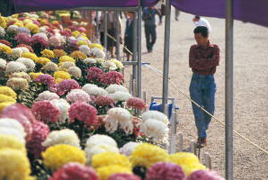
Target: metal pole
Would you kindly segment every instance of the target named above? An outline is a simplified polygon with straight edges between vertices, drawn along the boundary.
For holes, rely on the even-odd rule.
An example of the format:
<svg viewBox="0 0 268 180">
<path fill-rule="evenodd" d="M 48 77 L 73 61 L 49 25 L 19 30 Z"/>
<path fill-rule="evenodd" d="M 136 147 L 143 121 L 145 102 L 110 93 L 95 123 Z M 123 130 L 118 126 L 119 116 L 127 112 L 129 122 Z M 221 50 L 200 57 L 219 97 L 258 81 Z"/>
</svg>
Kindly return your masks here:
<svg viewBox="0 0 268 180">
<path fill-rule="evenodd" d="M 132 44 L 133 50 L 132 61 L 137 61 L 137 26 L 138 28 L 137 23 L 137 12 L 134 12 L 133 25 L 133 46 Z M 137 65 L 133 65 L 133 78 L 137 83 L 136 79 L 137 81 Z M 136 90 L 135 88 L 138 88 L 136 87 L 138 86 L 134 86 L 134 89 L 135 89 L 135 93 L 137 93 L 137 89 Z M 137 94 L 133 94 L 136 96 L 137 96 Z"/>
<path fill-rule="evenodd" d="M 120 37 L 121 33 L 120 20 L 119 13 L 121 12 L 117 11 L 116 14 L 117 20 L 119 21 L 116 21 L 116 28 L 117 26 L 116 31 L 117 31 L 116 36 L 116 56 L 119 61 L 120 59 Z"/>
<path fill-rule="evenodd" d="M 169 56 L 170 38 L 170 21 L 171 9 L 171 5 L 170 0 L 166 0 L 165 19 L 165 34 L 164 51 L 164 61 L 163 78 L 163 87 L 162 100 L 163 108 L 166 103 L 167 105 L 168 95 L 168 88 L 169 70 Z M 163 110 L 164 112 L 164 109 Z"/>
<path fill-rule="evenodd" d="M 95 33 L 96 37 L 96 42 L 99 43 L 99 11 L 96 11 L 96 35 Z"/>
<path fill-rule="evenodd" d="M 107 51 L 108 53 L 107 46 L 107 32 L 108 34 L 107 29 L 107 12 L 105 11 L 103 11 L 104 15 L 104 45 L 106 52 L 105 51 L 106 55 L 106 59 L 107 57 Z"/>
<path fill-rule="evenodd" d="M 225 143 L 226 158 L 225 167 L 226 165 L 226 170 L 225 175 L 227 180 L 233 180 L 233 0 L 226 0 L 226 35 L 225 50 L 226 48 L 225 57 L 226 57 L 225 64 L 225 125 L 225 137 L 226 145 Z"/>
<path fill-rule="evenodd" d="M 142 74 L 141 69 L 142 64 L 141 63 L 141 48 L 142 50 L 141 43 L 142 45 L 141 40 L 142 33 L 141 35 L 142 30 L 141 32 L 142 26 L 142 19 L 141 21 L 142 11 L 141 0 L 139 0 L 138 15 L 138 24 L 137 22 L 138 26 L 137 30 L 138 38 L 137 36 L 138 40 L 137 38 L 138 43 L 137 52 L 138 52 L 137 57 L 138 64 L 137 68 L 138 66 L 137 75 L 137 89 L 138 87 L 137 93 L 137 97 L 141 98 L 141 93 L 142 95 L 141 89 L 142 85 L 141 74 Z"/>
</svg>

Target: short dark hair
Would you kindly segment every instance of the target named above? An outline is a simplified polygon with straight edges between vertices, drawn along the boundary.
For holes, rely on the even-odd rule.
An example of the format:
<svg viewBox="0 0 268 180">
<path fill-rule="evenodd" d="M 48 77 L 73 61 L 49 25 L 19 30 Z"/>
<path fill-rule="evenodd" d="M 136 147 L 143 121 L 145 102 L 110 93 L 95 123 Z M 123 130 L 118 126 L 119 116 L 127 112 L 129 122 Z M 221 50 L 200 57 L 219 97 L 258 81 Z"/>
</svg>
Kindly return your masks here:
<svg viewBox="0 0 268 180">
<path fill-rule="evenodd" d="M 193 33 L 194 31 L 194 34 L 201 33 L 202 36 L 204 37 L 208 37 L 209 31 L 208 33 L 208 28 L 204 26 L 198 26 L 194 29 Z"/>
<path fill-rule="evenodd" d="M 200 17 L 201 16 L 197 16 L 196 14 L 195 19 L 198 19 L 199 21 Z"/>
</svg>

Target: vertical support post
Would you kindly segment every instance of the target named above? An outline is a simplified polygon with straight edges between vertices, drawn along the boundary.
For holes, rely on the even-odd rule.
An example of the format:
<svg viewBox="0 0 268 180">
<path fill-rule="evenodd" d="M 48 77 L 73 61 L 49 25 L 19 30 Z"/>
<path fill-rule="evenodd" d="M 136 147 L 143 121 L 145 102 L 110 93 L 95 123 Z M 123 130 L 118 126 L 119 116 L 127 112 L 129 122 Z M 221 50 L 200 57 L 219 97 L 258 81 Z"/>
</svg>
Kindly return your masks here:
<svg viewBox="0 0 268 180">
<path fill-rule="evenodd" d="M 134 14 L 133 23 L 133 43 L 132 48 L 133 46 L 132 54 L 133 52 L 132 59 L 133 61 L 137 61 L 137 13 L 135 10 Z M 136 82 L 137 76 L 137 64 L 133 65 L 133 78 Z M 137 96 L 136 92 L 138 91 L 135 88 L 137 88 L 137 86 L 134 86 L 136 87 L 132 87 L 135 89 L 135 93 L 134 96 Z"/>
<path fill-rule="evenodd" d="M 130 94 L 133 94 L 133 76 L 134 75 L 130 74 L 129 82 L 129 86 Z"/>
<path fill-rule="evenodd" d="M 172 116 L 171 127 L 171 138 L 170 149 L 170 153 L 175 153 L 176 151 L 175 143 L 176 137 L 176 126 L 177 116 L 176 112 L 173 112 Z"/>
<path fill-rule="evenodd" d="M 105 51 L 106 57 L 107 59 L 107 52 L 108 54 L 107 45 L 107 36 L 108 32 L 107 27 L 107 21 L 108 23 L 107 18 L 107 11 L 103 11 L 104 15 L 104 45 L 106 52 Z"/>
<path fill-rule="evenodd" d="M 208 152 L 205 152 L 204 155 L 205 162 L 205 166 L 210 169 L 212 168 L 211 165 L 211 158 Z"/>
<path fill-rule="evenodd" d="M 183 133 L 180 132 L 179 135 L 179 152 L 183 151 Z"/>
<path fill-rule="evenodd" d="M 117 31 L 116 36 L 116 57 L 119 61 L 120 59 L 120 41 L 121 31 L 120 22 L 120 18 L 119 13 L 121 12 L 117 11 L 116 14 L 117 20 L 119 20 L 115 22 L 117 22 L 116 25 L 117 26 L 116 31 Z"/>
<path fill-rule="evenodd" d="M 190 144 L 190 152 L 196 155 L 197 153 L 197 147 L 195 142 L 193 141 L 191 141 Z"/>
<path fill-rule="evenodd" d="M 170 35 L 170 25 L 171 7 L 171 0 L 166 0 L 165 19 L 165 32 L 164 49 L 164 61 L 163 78 L 163 84 L 162 103 L 163 105 L 167 104 L 168 99 L 168 95 L 169 73 L 169 59 Z"/>
<path fill-rule="evenodd" d="M 143 99 L 146 105 L 147 101 L 147 100 L 146 97 L 147 99 L 146 92 L 146 91 L 143 91 Z"/>
<path fill-rule="evenodd" d="M 96 23 L 96 35 L 95 33 L 96 38 L 96 42 L 99 43 L 99 11 L 96 11 L 96 19 L 95 17 Z"/>
<path fill-rule="evenodd" d="M 226 157 L 225 168 L 226 170 L 225 175 L 227 180 L 233 180 L 233 5 L 234 1 L 232 0 L 226 0 L 226 35 L 225 50 L 226 48 L 225 57 L 226 57 L 225 64 L 225 140 L 226 142 L 225 147 Z"/>
<path fill-rule="evenodd" d="M 137 37 L 138 45 L 137 50 L 138 54 L 137 55 L 137 60 L 138 64 L 137 66 L 138 68 L 137 73 L 137 97 L 141 98 L 141 90 L 142 84 L 141 73 L 142 75 L 141 68 L 142 64 L 141 63 L 141 39 L 142 33 L 141 35 L 142 23 L 141 17 L 142 15 L 142 11 L 141 0 L 139 0 L 138 15 L 138 21 L 137 25 L 138 23 L 137 32 L 138 30 L 137 35 L 138 33 Z"/>
</svg>

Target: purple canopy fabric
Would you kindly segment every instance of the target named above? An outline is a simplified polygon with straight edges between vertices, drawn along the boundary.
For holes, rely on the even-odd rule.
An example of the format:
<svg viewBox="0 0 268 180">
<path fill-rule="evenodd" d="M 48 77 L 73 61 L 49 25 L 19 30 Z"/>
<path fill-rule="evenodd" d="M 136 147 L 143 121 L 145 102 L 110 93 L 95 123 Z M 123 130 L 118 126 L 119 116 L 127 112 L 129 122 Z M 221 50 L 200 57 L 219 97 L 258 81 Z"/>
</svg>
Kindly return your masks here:
<svg viewBox="0 0 268 180">
<path fill-rule="evenodd" d="M 267 26 L 268 28 L 268 0 L 234 0 L 234 19 L 240 20 L 253 23 L 260 25 Z M 182 11 L 197 15 L 204 16 L 223 18 L 225 18 L 226 10 L 226 0 L 172 0 L 172 5 Z"/>
</svg>

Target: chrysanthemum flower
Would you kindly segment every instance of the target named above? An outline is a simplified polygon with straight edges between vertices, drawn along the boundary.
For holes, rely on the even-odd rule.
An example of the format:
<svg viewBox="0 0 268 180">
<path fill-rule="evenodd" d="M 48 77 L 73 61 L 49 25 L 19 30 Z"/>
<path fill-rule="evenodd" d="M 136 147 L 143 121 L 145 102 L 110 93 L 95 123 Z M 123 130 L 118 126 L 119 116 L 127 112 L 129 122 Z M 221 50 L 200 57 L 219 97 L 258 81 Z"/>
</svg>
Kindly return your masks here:
<svg viewBox="0 0 268 180">
<path fill-rule="evenodd" d="M 120 148 L 120 153 L 126 155 L 126 156 L 130 156 L 132 152 L 136 147 L 136 146 L 140 144 L 136 142 L 130 142 L 126 143 L 123 147 Z"/>
<path fill-rule="evenodd" d="M 32 80 L 34 80 L 39 76 L 43 74 L 42 72 L 38 72 L 38 73 L 37 73 L 32 72 L 28 74 L 30 75 Z"/>
<path fill-rule="evenodd" d="M 60 112 L 58 108 L 49 101 L 38 101 L 33 104 L 32 109 L 31 109 L 37 120 L 39 120 L 45 122 L 57 122 L 59 117 Z"/>
<path fill-rule="evenodd" d="M 25 153 L 26 155 L 26 149 L 24 144 L 16 137 L 12 135 L 2 134 L 0 134 L 0 140 L 1 138 L 0 145 L 0 152 L 3 149 L 8 148 L 12 149 L 16 149 L 20 151 Z"/>
<path fill-rule="evenodd" d="M 24 44 L 20 44 L 18 45 L 17 46 L 17 47 L 21 47 L 23 49 L 24 53 L 29 52 L 31 52 L 32 54 L 33 50 L 32 47 L 28 45 Z M 25 50 L 25 48 L 26 48 L 26 49 Z M 29 51 L 26 51 L 27 50 Z"/>
<path fill-rule="evenodd" d="M 37 58 L 36 54 L 29 52 L 25 52 L 27 53 L 24 53 L 20 56 L 23 57 L 28 58 L 34 60 L 32 61 L 37 61 L 38 57 Z"/>
<path fill-rule="evenodd" d="M 14 78 L 16 77 L 8 79 L 7 83 L 6 85 L 14 90 L 24 90 L 28 88 L 28 83 L 26 79 L 22 78 Z"/>
<path fill-rule="evenodd" d="M 58 65 L 52 62 L 47 62 L 42 68 L 42 70 L 56 72 L 54 71 L 58 71 Z"/>
<path fill-rule="evenodd" d="M 47 125 L 40 121 L 35 121 L 32 125 L 33 129 L 32 138 L 27 142 L 26 146 L 28 151 L 36 157 L 40 157 L 42 151 L 46 150 L 45 149 L 42 145 L 42 143 L 47 137 L 50 131 L 49 127 Z"/>
<path fill-rule="evenodd" d="M 103 48 L 101 44 L 95 43 L 90 44 L 89 46 L 91 49 L 96 48 L 100 48 L 98 49 L 103 50 Z"/>
<path fill-rule="evenodd" d="M 59 84 L 56 85 L 56 93 L 61 96 L 65 94 L 71 90 L 74 89 L 80 89 L 80 87 L 78 83 L 76 83 L 78 82 L 72 79 L 66 79 L 62 80 Z"/>
<path fill-rule="evenodd" d="M 175 164 L 181 165 L 185 165 L 190 164 L 199 163 L 199 160 L 197 156 L 192 153 L 186 152 L 179 152 L 177 153 L 176 153 L 169 155 L 169 158 L 170 162 L 177 163 Z"/>
<path fill-rule="evenodd" d="M 113 165 L 109 166 L 105 166 L 97 169 L 97 172 L 100 178 L 100 180 L 108 180 L 109 177 L 114 174 L 121 173 L 132 174 L 131 170 L 129 168 L 117 165 Z"/>
<path fill-rule="evenodd" d="M 27 73 L 23 72 L 16 72 L 18 73 L 14 73 L 9 76 L 9 78 L 23 78 L 27 80 L 27 82 L 30 82 L 31 80 L 31 78 Z"/>
<path fill-rule="evenodd" d="M 31 43 L 30 41 L 31 46 L 40 45 L 41 45 L 42 48 L 44 48 L 48 47 L 49 44 L 48 43 L 43 37 L 37 36 L 33 36 L 31 39 Z"/>
<path fill-rule="evenodd" d="M 108 60 L 114 63 L 117 67 L 118 69 L 122 69 L 124 66 L 121 61 L 120 61 L 116 59 L 110 59 L 112 60 Z"/>
<path fill-rule="evenodd" d="M 112 147 L 116 147 L 117 149 L 117 144 L 115 140 L 109 136 L 106 135 L 96 134 L 88 138 L 86 143 L 86 147 L 91 148 L 95 147 L 94 146 L 102 144 L 107 145 Z"/>
<path fill-rule="evenodd" d="M 92 48 L 91 51 L 91 57 L 95 58 L 104 59 L 105 58 L 105 54 L 103 50 L 101 50 L 98 48 Z"/>
<path fill-rule="evenodd" d="M 55 80 L 51 75 L 47 74 L 43 74 L 39 75 L 36 79 L 34 79 L 35 82 L 44 84 L 49 86 L 49 88 L 52 88 L 56 86 L 56 82 Z"/>
<path fill-rule="evenodd" d="M 64 50 L 58 49 L 54 49 L 53 51 L 56 59 L 57 58 L 58 58 L 63 56 L 67 54 L 66 53 Z"/>
<path fill-rule="evenodd" d="M 51 62 L 51 60 L 45 57 L 39 57 L 36 62 L 37 63 L 44 65 L 49 62 Z"/>
<path fill-rule="evenodd" d="M 45 50 L 41 51 L 42 56 L 45 57 L 50 58 L 54 58 L 55 56 L 53 51 L 48 49 L 43 49 Z"/>
<path fill-rule="evenodd" d="M 112 175 L 107 179 L 110 180 L 141 180 L 140 177 L 137 176 L 132 174 L 117 173 Z"/>
<path fill-rule="evenodd" d="M 151 167 L 154 164 L 158 162 L 164 162 L 168 160 L 168 153 L 163 149 L 155 145 L 153 145 L 146 143 L 141 143 L 143 144 L 139 144 L 133 151 L 130 157 L 129 156 L 131 164 L 132 162 L 133 167 L 138 166 L 143 166 L 147 168 Z"/>
<path fill-rule="evenodd" d="M 104 73 L 100 68 L 94 67 L 92 67 L 88 69 L 87 72 L 87 78 L 89 82 L 94 81 L 99 81 L 101 80 Z"/>
<path fill-rule="evenodd" d="M 87 58 L 82 61 L 86 64 L 96 64 L 97 63 L 96 59 L 91 58 Z"/>
<path fill-rule="evenodd" d="M 68 69 L 68 73 L 73 77 L 78 79 L 79 78 L 82 76 L 82 72 L 81 69 L 75 66 L 76 67 L 71 67 Z"/>
<path fill-rule="evenodd" d="M 10 47 L 11 46 L 10 42 L 6 41 L 8 40 L 0 39 L 0 43 L 5 44 L 5 45 Z"/>
<path fill-rule="evenodd" d="M 83 52 L 76 50 L 78 51 L 74 51 L 71 53 L 71 57 L 77 60 L 82 60 L 88 57 L 87 56 L 84 52 Z"/>
<path fill-rule="evenodd" d="M 128 92 L 116 91 L 115 93 L 108 95 L 113 99 L 115 100 L 113 101 L 123 101 L 121 102 L 126 101 L 128 100 L 128 99 L 132 97 L 133 96 L 129 93 Z"/>
<path fill-rule="evenodd" d="M 58 71 L 54 72 L 54 78 L 56 79 L 60 78 L 61 79 L 71 79 L 71 75 L 69 73 L 62 71 Z"/>
<path fill-rule="evenodd" d="M 39 27 L 35 24 L 31 23 L 28 23 L 24 26 L 27 28 L 33 33 L 36 34 L 34 33 L 38 33 L 39 29 Z"/>
<path fill-rule="evenodd" d="M 68 62 L 65 62 L 59 63 L 60 68 L 64 69 L 68 69 L 67 70 L 71 67 L 75 67 L 76 66 L 74 62 L 66 61 Z"/>
<path fill-rule="evenodd" d="M 11 48 L 9 46 L 5 46 L 7 45 L 1 43 L 0 46 L 0 52 L 7 54 L 7 55 L 12 53 L 13 52 Z"/>
<path fill-rule="evenodd" d="M 86 92 L 81 89 L 74 89 L 72 90 L 68 93 L 66 97 L 67 101 L 71 102 L 72 103 L 79 101 L 81 102 L 85 102 L 87 103 L 91 101 L 90 97 Z"/>
<path fill-rule="evenodd" d="M 112 71 L 116 70 L 117 68 L 116 64 L 110 61 L 105 61 L 102 63 L 101 64 L 102 67 Z"/>
<path fill-rule="evenodd" d="M 86 54 L 86 55 L 90 55 L 90 49 L 86 42 L 84 41 L 80 41 L 78 43 L 79 47 L 79 51 L 80 51 Z M 85 57 L 83 60 L 86 59 Z M 83 42 L 84 42 L 86 43 L 84 44 Z M 81 44 L 82 42 L 83 44 Z"/>
<path fill-rule="evenodd" d="M 76 119 L 85 123 L 85 125 L 94 125 L 96 123 L 97 119 L 97 112 L 96 108 L 84 102 L 79 102 L 79 101 L 72 104 L 69 110 L 69 118 L 70 122 L 74 122 L 75 118 Z"/>
<path fill-rule="evenodd" d="M 72 57 L 65 55 L 63 57 L 62 55 L 59 59 L 59 62 L 66 62 L 70 61 L 71 62 L 75 62 L 75 58 L 74 60 Z"/>
<path fill-rule="evenodd" d="M 0 94 L 1 94 L 14 98 L 12 99 L 17 99 L 17 95 L 15 91 L 9 87 L 7 86 L 0 86 Z"/>
<path fill-rule="evenodd" d="M 58 145 L 52 146 L 48 148 L 45 152 L 42 153 L 42 158 L 43 156 L 45 166 L 50 169 L 52 170 L 56 170 L 66 164 L 70 162 L 77 162 L 83 164 L 85 164 L 85 152 L 76 147 L 69 145 L 64 144 L 60 144 Z"/>
<path fill-rule="evenodd" d="M 12 33 L 13 34 L 17 33 L 18 26 L 16 25 L 11 25 L 7 28 L 6 32 L 7 30 L 7 33 Z"/>
<path fill-rule="evenodd" d="M 191 173 L 192 173 L 198 170 L 205 170 L 206 168 L 203 164 L 199 163 L 195 163 L 191 164 L 181 165 L 181 166 L 188 177 Z"/>
<path fill-rule="evenodd" d="M 187 179 L 188 180 L 223 180 L 225 179 L 221 177 L 217 172 L 208 170 L 199 170 L 195 171 L 188 176 Z"/>
<path fill-rule="evenodd" d="M 9 96 L 2 94 L 0 94 L 0 103 L 7 102 L 11 102 L 16 103 L 16 100 L 13 98 Z"/>
<path fill-rule="evenodd" d="M 6 60 L 5 60 L 1 58 L 0 59 L 0 70 L 5 70 L 7 64 Z"/>
<path fill-rule="evenodd" d="M 79 163 L 72 162 L 67 164 L 66 164 L 60 168 L 55 172 L 54 172 L 52 176 L 49 180 L 75 180 L 73 179 L 80 180 L 99 180 L 99 179 L 94 169 L 90 167 L 79 164 Z"/>
<path fill-rule="evenodd" d="M 58 47 L 62 45 L 62 42 L 60 37 L 58 36 L 51 36 L 48 41 L 49 44 L 55 47 Z"/>
<path fill-rule="evenodd" d="M 152 110 L 151 111 L 147 111 L 142 114 L 142 118 L 143 122 L 146 122 L 147 119 L 154 119 L 165 123 L 166 124 L 170 123 L 169 122 L 168 118 L 167 117 L 164 113 L 158 111 Z"/>
<path fill-rule="evenodd" d="M 105 90 L 110 94 L 112 94 L 118 91 L 125 92 L 129 93 L 128 89 L 125 87 L 121 85 L 115 84 L 110 84 Z"/>
<path fill-rule="evenodd" d="M 58 122 L 61 123 L 65 123 L 65 122 L 68 117 L 68 111 L 70 107 L 70 104 L 64 99 L 55 99 L 50 102 L 55 105 L 60 111 L 59 120 Z"/>
<path fill-rule="evenodd" d="M 108 106 L 115 103 L 114 102 L 114 101 L 111 97 L 107 96 L 100 95 L 98 96 L 97 97 L 94 101 L 95 104 L 99 106 Z"/>
<path fill-rule="evenodd" d="M 0 115 L 3 110 L 4 109 L 9 106 L 15 104 L 12 102 L 3 102 L 5 103 L 0 103 Z"/>
<path fill-rule="evenodd" d="M 7 74 L 11 74 L 17 72 L 23 72 L 21 71 L 25 72 L 27 71 L 27 67 L 22 63 L 13 61 L 11 62 L 9 62 L 6 67 L 5 73 Z"/>
<path fill-rule="evenodd" d="M 175 164 L 167 162 L 158 162 L 149 168 L 146 173 L 146 177 L 145 180 L 155 180 L 159 179 L 164 180 L 185 180 L 186 176 L 181 167 Z"/>
<path fill-rule="evenodd" d="M 132 107 L 132 108 L 141 110 L 145 108 L 146 106 L 145 102 L 141 99 L 140 98 L 132 97 L 127 100 L 127 105 L 128 107 Z"/>
<path fill-rule="evenodd" d="M 24 44 L 29 45 L 31 40 L 31 36 L 29 34 L 25 33 L 20 33 L 15 36 L 15 40 L 17 40 L 18 44 Z"/>
<path fill-rule="evenodd" d="M 102 82 L 107 85 L 114 84 L 121 84 L 123 80 L 123 77 L 122 73 L 115 71 L 111 71 L 107 73 L 102 76 Z"/>
<path fill-rule="evenodd" d="M 18 138 L 18 140 L 24 144 L 25 142 L 25 138 L 26 134 L 24 130 L 24 128 L 20 122 L 15 119 L 9 118 L 0 118 L 0 134 L 12 135 L 13 136 L 17 138 Z"/>
<path fill-rule="evenodd" d="M 102 87 L 93 86 L 90 84 L 85 84 L 82 88 L 88 95 L 93 96 L 106 95 L 108 94 L 105 89 L 101 88 Z"/>
<path fill-rule="evenodd" d="M 35 67 L 35 63 L 33 62 L 34 61 L 28 58 L 19 58 L 15 61 L 18 62 L 19 62 L 25 65 L 28 71 L 33 71 Z"/>
<path fill-rule="evenodd" d="M 36 101 L 46 101 L 44 100 L 50 101 L 54 99 L 60 99 L 58 95 L 55 93 L 53 93 L 49 91 L 42 91 L 44 92 L 40 93 L 36 99 Z"/>
</svg>

